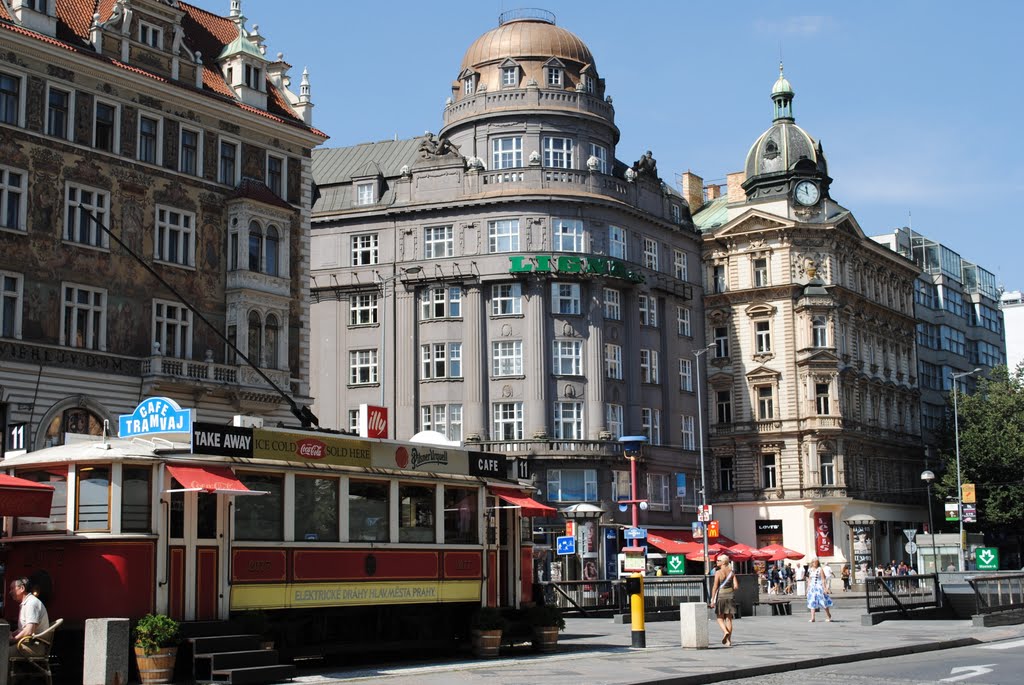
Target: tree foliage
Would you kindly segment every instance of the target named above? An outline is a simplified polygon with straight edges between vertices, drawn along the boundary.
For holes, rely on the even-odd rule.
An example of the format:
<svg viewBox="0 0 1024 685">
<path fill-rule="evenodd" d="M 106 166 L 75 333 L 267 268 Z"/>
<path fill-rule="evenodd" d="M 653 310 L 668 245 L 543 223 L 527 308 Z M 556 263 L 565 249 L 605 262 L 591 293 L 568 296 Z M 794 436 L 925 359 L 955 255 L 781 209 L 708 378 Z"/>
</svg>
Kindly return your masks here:
<svg viewBox="0 0 1024 685">
<path fill-rule="evenodd" d="M 959 393 L 956 399 L 959 421 L 961 482 L 976 485 L 978 519 L 977 530 L 992 533 L 1019 534 L 1024 518 L 1024 364 L 1011 373 L 1005 366 L 993 368 L 987 377 L 979 378 L 976 391 L 969 395 Z M 945 426 L 942 454 L 945 471 L 936 483 L 936 495 L 946 498 L 957 498 L 957 473 L 952 393 L 949 399 L 949 418 Z"/>
</svg>

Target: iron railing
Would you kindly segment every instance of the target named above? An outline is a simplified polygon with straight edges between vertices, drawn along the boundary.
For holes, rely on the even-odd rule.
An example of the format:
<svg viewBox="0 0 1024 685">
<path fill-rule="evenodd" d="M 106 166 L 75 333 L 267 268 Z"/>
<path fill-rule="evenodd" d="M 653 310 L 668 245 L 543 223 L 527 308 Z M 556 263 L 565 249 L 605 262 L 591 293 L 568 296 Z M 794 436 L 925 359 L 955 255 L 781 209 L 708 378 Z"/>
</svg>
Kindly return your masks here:
<svg viewBox="0 0 1024 685">
<path fill-rule="evenodd" d="M 965 579 L 974 591 L 976 603 L 976 613 L 981 615 L 1003 611 L 1024 609 L 1024 573 L 1004 573 L 996 575 L 971 576 Z"/>
<path fill-rule="evenodd" d="M 542 582 L 538 583 L 545 604 L 557 606 L 567 613 L 577 613 L 585 616 L 594 612 L 610 611 L 623 613 L 629 611 L 629 598 L 623 580 L 598 580 L 594 581 L 578 581 Z M 698 576 L 673 577 L 649 577 L 644 579 L 644 601 L 645 611 L 656 612 L 675 611 L 681 603 L 706 601 L 704 577 Z"/>
<path fill-rule="evenodd" d="M 941 604 L 941 596 L 937 577 L 934 573 L 902 576 L 872 576 L 865 579 L 865 594 L 868 613 L 889 612 L 897 611 L 905 616 L 911 610 L 930 608 L 939 608 Z"/>
</svg>

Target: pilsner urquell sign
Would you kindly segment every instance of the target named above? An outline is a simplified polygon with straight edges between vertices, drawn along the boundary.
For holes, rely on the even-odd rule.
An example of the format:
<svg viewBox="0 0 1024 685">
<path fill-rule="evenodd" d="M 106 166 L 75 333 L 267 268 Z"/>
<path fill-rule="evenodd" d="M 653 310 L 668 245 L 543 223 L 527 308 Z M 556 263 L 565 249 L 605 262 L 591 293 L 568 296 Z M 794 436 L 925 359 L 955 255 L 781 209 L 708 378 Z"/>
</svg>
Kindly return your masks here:
<svg viewBox="0 0 1024 685">
<path fill-rule="evenodd" d="M 510 263 L 509 273 L 543 273 L 584 274 L 606 276 L 627 280 L 638 283 L 645 282 L 643 274 L 633 271 L 623 262 L 614 258 L 592 256 L 584 257 L 573 255 L 539 255 L 533 256 L 518 255 L 509 257 Z"/>
</svg>

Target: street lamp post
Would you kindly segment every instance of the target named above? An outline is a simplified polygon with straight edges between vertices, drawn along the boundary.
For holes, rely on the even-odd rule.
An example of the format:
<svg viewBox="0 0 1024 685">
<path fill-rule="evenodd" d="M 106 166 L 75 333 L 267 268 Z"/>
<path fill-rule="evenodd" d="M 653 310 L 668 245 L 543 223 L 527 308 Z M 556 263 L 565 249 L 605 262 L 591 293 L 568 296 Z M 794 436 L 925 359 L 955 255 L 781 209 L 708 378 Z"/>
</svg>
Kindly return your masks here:
<svg viewBox="0 0 1024 685">
<path fill-rule="evenodd" d="M 387 291 L 388 283 L 392 284 L 392 290 L 394 294 L 394 282 L 405 275 L 420 273 L 423 268 L 419 266 L 412 266 L 403 268 L 388 276 L 384 276 L 377 272 L 377 277 L 382 289 L 381 326 L 381 353 L 378 361 L 380 388 L 380 403 L 382 407 L 386 407 L 386 385 L 387 353 Z M 395 308 L 397 308 L 397 298 L 395 298 Z"/>
<path fill-rule="evenodd" d="M 979 367 L 971 371 L 951 374 L 954 409 L 955 449 L 957 479 L 957 490 L 956 497 L 959 529 L 958 550 L 958 568 L 960 572 L 965 572 L 965 555 L 963 513 L 962 490 L 959 437 L 957 395 L 957 381 L 962 378 L 970 376 L 981 371 Z"/>
<path fill-rule="evenodd" d="M 705 519 L 707 508 L 707 492 L 705 476 L 704 443 L 702 416 L 704 408 L 701 398 L 701 379 L 700 360 L 703 355 L 715 345 L 711 344 L 693 352 L 696 359 L 696 388 L 699 448 L 699 461 L 701 485 L 701 523 L 703 527 L 703 547 L 705 588 L 708 592 L 708 573 L 709 569 L 707 528 Z"/>
<path fill-rule="evenodd" d="M 935 573 L 939 573 L 939 559 L 936 550 L 934 527 L 934 522 L 932 510 L 931 485 L 935 478 L 935 474 L 930 470 L 924 470 L 920 476 L 921 480 L 925 481 L 927 486 L 928 510 L 928 526 L 931 537 L 931 544 L 933 556 L 933 562 Z"/>
<path fill-rule="evenodd" d="M 625 436 L 618 438 L 625 456 L 630 462 L 631 467 L 630 490 L 630 500 L 619 502 L 631 504 L 632 518 L 632 529 L 638 528 L 638 508 L 647 509 L 647 499 L 637 499 L 637 459 L 640 455 L 642 447 L 649 439 L 644 435 L 639 436 Z M 639 540 L 634 537 L 632 541 L 632 547 L 639 548 Z"/>
</svg>

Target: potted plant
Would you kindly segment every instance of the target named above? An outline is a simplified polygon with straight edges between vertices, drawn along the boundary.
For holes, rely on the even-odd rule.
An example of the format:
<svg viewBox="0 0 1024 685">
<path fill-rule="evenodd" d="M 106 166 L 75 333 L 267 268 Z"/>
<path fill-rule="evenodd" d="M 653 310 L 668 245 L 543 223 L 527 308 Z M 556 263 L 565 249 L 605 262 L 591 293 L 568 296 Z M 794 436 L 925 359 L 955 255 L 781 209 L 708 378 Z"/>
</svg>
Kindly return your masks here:
<svg viewBox="0 0 1024 685">
<path fill-rule="evenodd" d="M 541 652 L 554 652 L 557 646 L 558 632 L 565 629 L 565 621 L 560 608 L 552 605 L 537 605 L 528 609 L 527 615 L 533 634 L 533 642 L 535 649 Z"/>
<path fill-rule="evenodd" d="M 137 622 L 134 632 L 134 649 L 137 659 L 140 678 L 143 683 L 172 683 L 176 656 L 180 638 L 178 622 L 163 614 L 147 614 Z"/>
<path fill-rule="evenodd" d="M 494 657 L 498 656 L 506 621 L 500 609 L 492 607 L 481 607 L 474 615 L 471 622 L 472 643 L 474 654 L 479 657 Z"/>
</svg>

